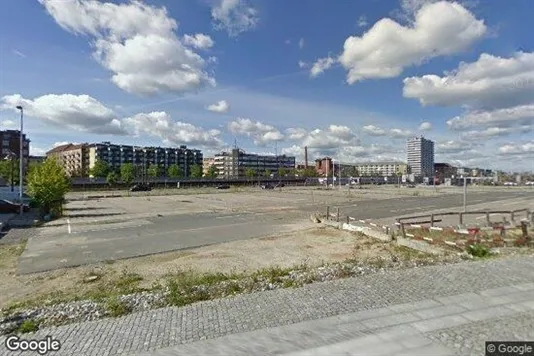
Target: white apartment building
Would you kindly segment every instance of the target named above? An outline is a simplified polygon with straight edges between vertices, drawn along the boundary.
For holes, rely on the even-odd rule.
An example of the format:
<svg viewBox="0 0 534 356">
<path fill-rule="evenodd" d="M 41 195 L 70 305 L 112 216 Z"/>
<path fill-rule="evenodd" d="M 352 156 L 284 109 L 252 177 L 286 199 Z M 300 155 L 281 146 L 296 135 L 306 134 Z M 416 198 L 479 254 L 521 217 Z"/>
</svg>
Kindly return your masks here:
<svg viewBox="0 0 534 356">
<path fill-rule="evenodd" d="M 253 169 L 259 176 L 263 176 L 266 171 L 276 174 L 280 168 L 289 169 L 295 169 L 295 157 L 283 155 L 262 155 L 246 153 L 242 150 L 238 149 L 233 149 L 229 152 L 222 152 L 214 156 L 214 164 L 217 169 L 220 178 L 239 178 L 246 177 L 247 169 Z"/>
<path fill-rule="evenodd" d="M 356 168 L 360 176 L 372 176 L 376 175 L 385 176 L 402 175 L 407 173 L 407 165 L 403 162 L 392 161 L 390 162 L 372 162 L 358 163 L 354 165 Z"/>
<path fill-rule="evenodd" d="M 423 178 L 425 177 L 430 178 L 434 176 L 434 142 L 430 140 L 426 139 L 422 136 L 407 140 L 407 162 L 412 174 L 416 177 Z"/>
</svg>

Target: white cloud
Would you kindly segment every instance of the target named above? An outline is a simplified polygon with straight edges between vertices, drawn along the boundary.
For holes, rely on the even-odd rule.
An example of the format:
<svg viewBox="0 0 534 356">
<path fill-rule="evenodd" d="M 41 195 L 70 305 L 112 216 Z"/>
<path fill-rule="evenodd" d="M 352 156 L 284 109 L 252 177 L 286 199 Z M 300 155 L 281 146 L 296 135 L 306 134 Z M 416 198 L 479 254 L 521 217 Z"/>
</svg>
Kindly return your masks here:
<svg viewBox="0 0 534 356">
<path fill-rule="evenodd" d="M 105 68 L 114 73 L 111 79 L 118 87 L 128 92 L 143 95 L 151 95 L 163 92 L 183 93 L 197 90 L 206 86 L 215 86 L 215 79 L 205 70 L 206 61 L 182 43 L 175 32 L 178 26 L 176 21 L 171 18 L 164 7 L 158 8 L 139 1 L 118 4 L 89 0 L 56 1 L 52 0 L 38 0 L 62 28 L 75 34 L 83 34 L 93 37 L 91 43 L 94 48 L 94 58 Z"/>
<path fill-rule="evenodd" d="M 304 43 L 304 38 L 300 38 L 299 42 L 298 43 L 299 48 L 302 49 L 304 47 L 305 41 Z"/>
<path fill-rule="evenodd" d="M 5 120 L 1 122 L 2 129 L 15 129 L 17 128 L 19 124 L 12 120 Z"/>
<path fill-rule="evenodd" d="M 75 143 L 67 141 L 58 141 L 60 142 L 56 142 L 51 146 L 54 148 L 65 145 L 69 144 L 73 144 L 75 145 L 79 143 Z"/>
<path fill-rule="evenodd" d="M 436 142 L 435 147 L 435 153 L 437 154 L 458 153 L 466 151 L 471 151 L 476 147 L 481 145 L 473 141 L 463 140 L 446 140 L 444 141 L 440 141 Z"/>
<path fill-rule="evenodd" d="M 386 130 L 382 128 L 375 125 L 367 125 L 362 127 L 362 132 L 368 135 L 373 136 L 387 136 L 394 139 L 399 138 L 408 138 L 414 134 L 409 130 L 396 128 Z"/>
<path fill-rule="evenodd" d="M 454 130 L 462 130 L 474 127 L 485 126 L 509 127 L 517 125 L 530 125 L 534 124 L 534 104 L 526 105 L 490 111 L 480 111 L 470 112 L 462 116 L 458 116 L 452 119 L 447 121 L 447 125 Z"/>
<path fill-rule="evenodd" d="M 430 131 L 432 128 L 432 124 L 429 122 L 422 122 L 419 127 L 418 130 L 421 131 Z"/>
<path fill-rule="evenodd" d="M 463 106 L 473 109 L 487 109 L 502 108 L 534 102 L 534 53 L 520 52 L 509 58 L 503 58 L 483 53 L 476 62 L 468 63 L 462 62 L 456 70 L 449 72 L 445 72 L 443 76 L 431 75 L 425 75 L 421 77 L 411 77 L 404 79 L 404 86 L 403 91 L 404 97 L 418 99 L 422 105 Z"/>
<path fill-rule="evenodd" d="M 300 60 L 298 63 L 299 67 L 299 68 L 303 69 L 301 68 L 307 68 L 308 66 L 309 65 L 305 62 Z"/>
<path fill-rule="evenodd" d="M 305 129 L 301 128 L 289 128 L 286 130 L 287 136 L 290 140 L 300 140 L 304 138 L 308 133 L 309 132 Z"/>
<path fill-rule="evenodd" d="M 326 129 L 315 129 L 309 132 L 301 141 L 302 146 L 307 146 L 312 149 L 329 150 L 338 148 L 342 146 L 355 145 L 359 145 L 360 142 L 355 132 L 352 131 L 348 126 L 340 125 L 331 125 Z"/>
<path fill-rule="evenodd" d="M 123 119 L 123 125 L 137 136 L 144 134 L 160 138 L 167 144 L 177 145 L 184 144 L 207 147 L 222 147 L 224 144 L 220 137 L 221 131 L 213 129 L 211 130 L 206 130 L 188 123 L 177 121 L 173 121 L 168 113 L 164 112 L 153 112 L 149 113 L 140 113 L 128 118 Z"/>
<path fill-rule="evenodd" d="M 12 53 L 22 58 L 26 58 L 27 56 L 25 54 L 18 50 L 14 49 L 13 48 Z"/>
<path fill-rule="evenodd" d="M 327 58 L 322 58 L 316 61 L 313 65 L 310 71 L 311 78 L 312 77 L 316 77 L 321 74 L 326 70 L 327 70 L 332 67 L 332 65 L 336 62 L 333 58 L 329 57 L 325 57 Z"/>
<path fill-rule="evenodd" d="M 193 36 L 189 35 L 185 35 L 184 38 L 184 43 L 189 46 L 191 46 L 198 49 L 207 49 L 213 47 L 215 43 L 211 37 L 207 35 L 200 33 L 198 33 Z"/>
<path fill-rule="evenodd" d="M 102 134 L 126 134 L 115 114 L 113 110 L 105 106 L 97 100 L 87 95 L 79 95 L 63 94 L 59 95 L 51 94 L 41 96 L 34 99 L 27 99 L 18 94 L 3 96 L 0 101 L 0 109 L 9 110 L 15 110 L 15 106 L 22 105 L 26 115 L 44 120 L 57 126 L 83 132 Z"/>
<path fill-rule="evenodd" d="M 247 118 L 237 118 L 236 120 L 229 123 L 228 128 L 231 133 L 236 134 L 244 135 L 252 138 L 255 144 L 262 146 L 268 143 L 280 141 L 284 139 L 284 135 L 276 128 L 274 126 L 265 124 L 259 121 L 254 121 Z"/>
<path fill-rule="evenodd" d="M 366 27 L 368 24 L 367 20 L 365 15 L 361 15 L 358 20 L 358 26 L 361 27 Z"/>
<path fill-rule="evenodd" d="M 214 112 L 222 113 L 226 113 L 230 110 L 230 106 L 228 102 L 225 100 L 221 100 L 217 102 L 217 103 L 209 105 L 207 108 L 207 110 Z"/>
<path fill-rule="evenodd" d="M 365 33 L 361 37 L 351 36 L 345 40 L 343 51 L 338 60 L 348 70 L 347 81 L 350 85 L 367 79 L 378 78 L 390 78 L 399 76 L 406 67 L 420 64 L 434 57 L 456 54 L 467 49 L 476 41 L 482 38 L 486 33 L 486 26 L 482 20 L 477 20 L 474 15 L 458 3 L 442 1 L 424 4 L 416 13 L 414 22 L 409 26 L 404 26 L 388 18 L 383 18 L 376 23 Z"/>
<path fill-rule="evenodd" d="M 33 156 L 45 156 L 48 150 L 44 149 L 45 148 L 38 147 L 31 145 L 30 146 L 30 155 Z"/>
<path fill-rule="evenodd" d="M 518 143 L 512 143 L 501 146 L 498 150 L 500 154 L 508 155 L 525 154 L 533 154 L 534 152 L 534 141 L 528 141 L 530 142 Z"/>
<path fill-rule="evenodd" d="M 465 139 L 487 139 L 491 138 L 516 134 L 522 134 L 529 133 L 534 131 L 534 125 L 523 125 L 515 127 L 490 127 L 480 130 L 473 130 L 461 133 L 461 137 Z"/>
<path fill-rule="evenodd" d="M 249 6 L 245 0 L 217 0 L 217 5 L 212 8 L 211 15 L 214 22 L 214 27 L 218 30 L 225 30 L 230 37 L 235 37 L 244 32 L 252 30 L 256 27 L 259 21 L 258 12 L 254 7 Z"/>
</svg>

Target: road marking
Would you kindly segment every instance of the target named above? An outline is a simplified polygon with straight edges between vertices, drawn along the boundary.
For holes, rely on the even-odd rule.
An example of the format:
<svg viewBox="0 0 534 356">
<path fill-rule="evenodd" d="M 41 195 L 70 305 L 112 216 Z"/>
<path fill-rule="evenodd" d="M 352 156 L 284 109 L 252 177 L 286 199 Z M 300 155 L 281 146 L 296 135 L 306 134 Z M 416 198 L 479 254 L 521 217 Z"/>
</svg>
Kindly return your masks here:
<svg viewBox="0 0 534 356">
<path fill-rule="evenodd" d="M 480 200 L 474 200 L 471 202 L 475 203 L 479 202 L 483 202 L 486 200 L 482 199 Z"/>
<path fill-rule="evenodd" d="M 71 228 L 70 219 L 67 219 L 67 224 L 68 234 L 71 234 Z"/>
</svg>

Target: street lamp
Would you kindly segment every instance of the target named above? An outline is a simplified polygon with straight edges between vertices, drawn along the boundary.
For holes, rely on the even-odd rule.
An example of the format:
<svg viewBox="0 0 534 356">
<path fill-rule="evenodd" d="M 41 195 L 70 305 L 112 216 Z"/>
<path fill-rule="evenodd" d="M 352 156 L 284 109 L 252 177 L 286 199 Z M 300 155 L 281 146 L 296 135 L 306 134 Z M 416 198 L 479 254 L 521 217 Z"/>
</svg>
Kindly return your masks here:
<svg viewBox="0 0 534 356">
<path fill-rule="evenodd" d="M 21 216 L 23 213 L 23 181 L 24 177 L 23 172 L 23 168 L 24 164 L 23 147 L 24 140 L 23 139 L 23 107 L 19 105 L 20 106 L 16 106 L 16 109 L 20 110 L 20 141 L 19 146 L 20 144 L 19 169 L 19 189 L 20 211 Z"/>
</svg>

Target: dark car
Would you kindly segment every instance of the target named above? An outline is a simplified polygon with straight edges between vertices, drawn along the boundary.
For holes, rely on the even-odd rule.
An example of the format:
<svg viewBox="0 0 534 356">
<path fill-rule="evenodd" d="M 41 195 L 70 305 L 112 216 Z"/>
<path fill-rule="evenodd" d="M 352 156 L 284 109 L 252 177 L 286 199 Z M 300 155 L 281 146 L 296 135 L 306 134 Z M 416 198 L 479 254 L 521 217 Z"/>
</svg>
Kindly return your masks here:
<svg viewBox="0 0 534 356">
<path fill-rule="evenodd" d="M 230 185 L 224 184 L 220 184 L 216 186 L 216 189 L 230 189 Z"/>
<path fill-rule="evenodd" d="M 20 211 L 20 204 L 7 200 L 4 199 L 0 199 L 0 213 L 19 213 Z M 25 204 L 23 204 L 23 212 L 28 212 L 30 209 L 29 205 Z"/>
<path fill-rule="evenodd" d="M 275 185 L 276 188 L 283 187 L 285 187 L 285 184 L 283 183 L 279 183 Z"/>
<path fill-rule="evenodd" d="M 151 191 L 152 189 L 149 184 L 139 183 L 141 184 L 136 184 L 130 188 L 130 191 L 133 192 L 147 191 Z"/>
<path fill-rule="evenodd" d="M 264 189 L 268 189 L 266 190 L 270 189 L 274 189 L 275 187 L 273 185 L 269 184 L 264 184 L 266 185 L 262 185 L 261 188 Z"/>
</svg>

